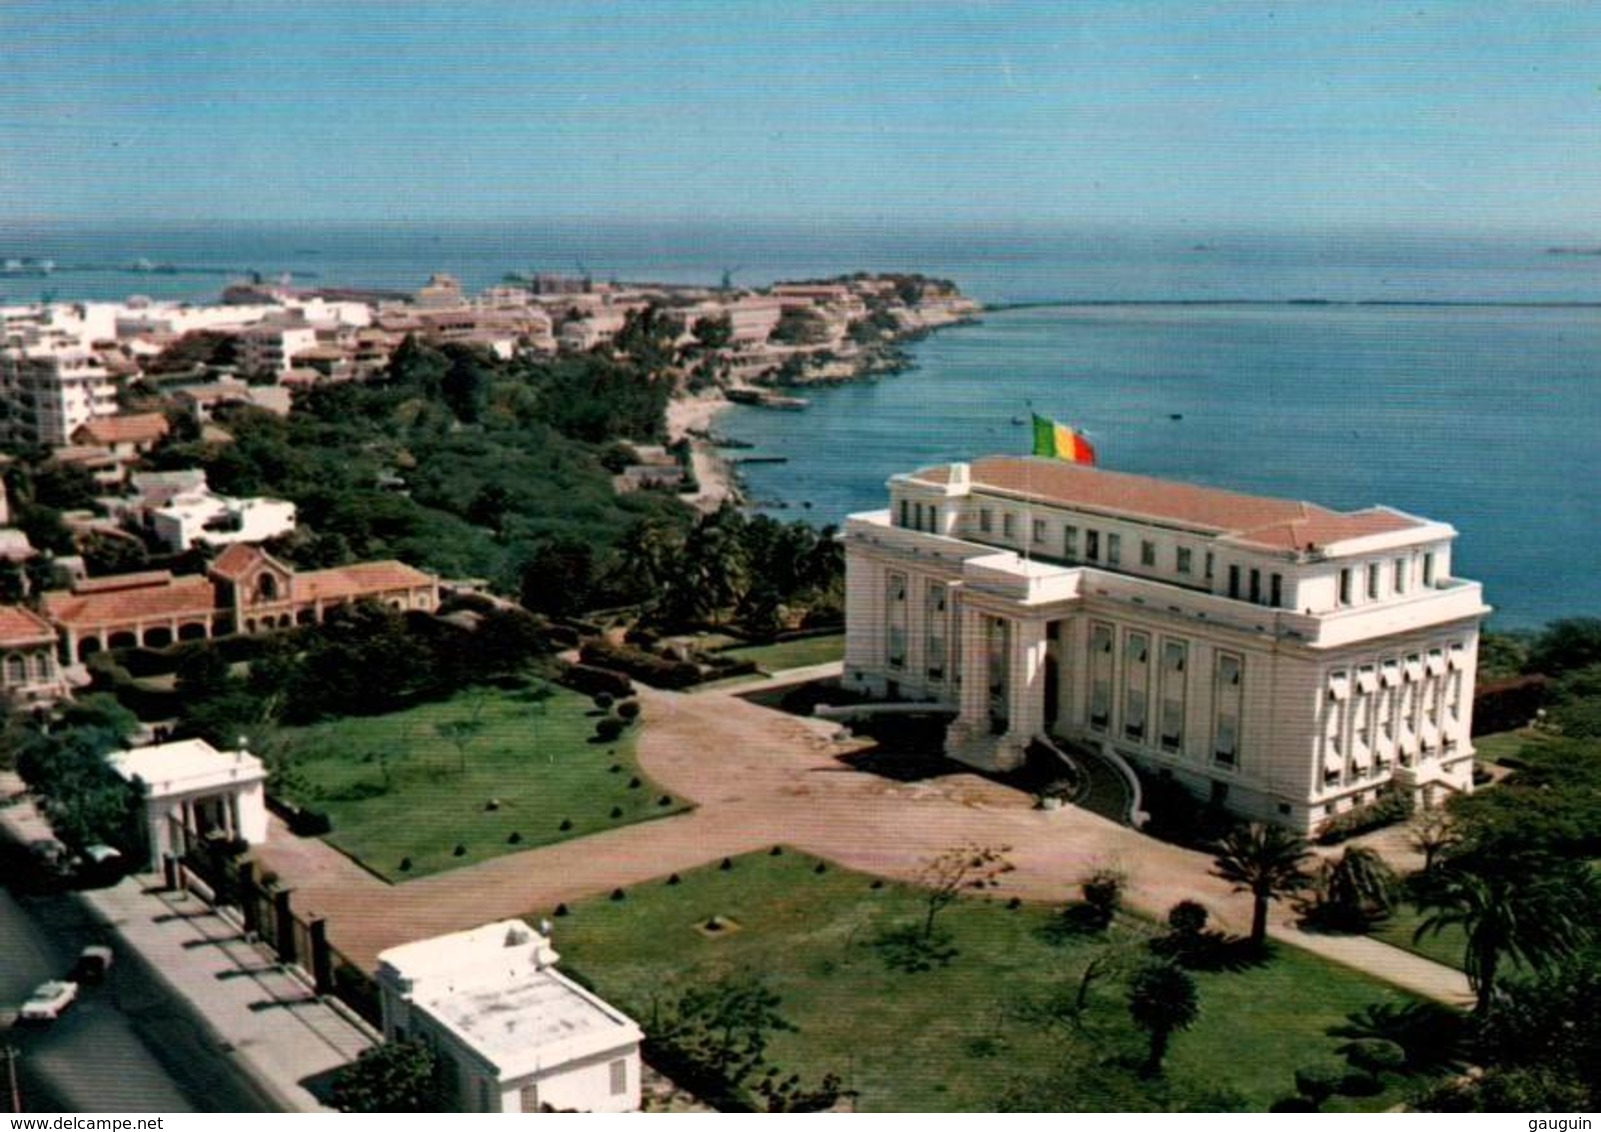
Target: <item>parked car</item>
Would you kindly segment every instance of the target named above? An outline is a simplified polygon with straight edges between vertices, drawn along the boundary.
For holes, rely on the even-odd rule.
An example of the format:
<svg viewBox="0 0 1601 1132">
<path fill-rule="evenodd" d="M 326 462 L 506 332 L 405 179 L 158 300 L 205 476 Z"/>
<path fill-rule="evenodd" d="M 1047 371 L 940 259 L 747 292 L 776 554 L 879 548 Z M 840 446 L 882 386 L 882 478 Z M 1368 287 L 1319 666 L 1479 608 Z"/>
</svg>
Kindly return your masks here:
<svg viewBox="0 0 1601 1132">
<path fill-rule="evenodd" d="M 19 1016 L 22 1021 L 50 1021 L 56 1019 L 77 997 L 79 988 L 77 983 L 64 980 L 52 980 L 39 985 L 20 1009 Z"/>
<path fill-rule="evenodd" d="M 100 945 L 90 945 L 82 949 L 70 975 L 71 980 L 79 984 L 90 984 L 102 982 L 113 964 L 114 954 L 110 946 Z"/>
</svg>

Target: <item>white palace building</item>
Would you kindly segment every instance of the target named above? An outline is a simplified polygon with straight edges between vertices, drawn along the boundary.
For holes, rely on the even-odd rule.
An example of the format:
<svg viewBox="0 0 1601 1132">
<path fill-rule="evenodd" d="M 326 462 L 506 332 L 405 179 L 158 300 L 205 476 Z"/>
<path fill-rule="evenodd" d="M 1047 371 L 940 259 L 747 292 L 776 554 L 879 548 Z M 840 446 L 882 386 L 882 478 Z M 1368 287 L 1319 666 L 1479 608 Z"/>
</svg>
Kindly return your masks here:
<svg viewBox="0 0 1601 1132">
<path fill-rule="evenodd" d="M 947 733 L 947 754 L 983 770 L 1015 767 L 1038 735 L 1085 744 L 1246 816 L 1309 832 L 1329 816 L 1372 801 L 1390 783 L 1427 806 L 1472 787 L 1471 719 L 1479 623 L 1488 613 L 1479 584 L 1451 575 L 1452 526 L 1381 507 L 1348 512 L 1029 457 L 992 457 L 893 476 L 888 510 L 852 515 L 846 525 L 847 605 L 845 687 L 880 699 L 939 702 L 957 713 Z"/>
</svg>

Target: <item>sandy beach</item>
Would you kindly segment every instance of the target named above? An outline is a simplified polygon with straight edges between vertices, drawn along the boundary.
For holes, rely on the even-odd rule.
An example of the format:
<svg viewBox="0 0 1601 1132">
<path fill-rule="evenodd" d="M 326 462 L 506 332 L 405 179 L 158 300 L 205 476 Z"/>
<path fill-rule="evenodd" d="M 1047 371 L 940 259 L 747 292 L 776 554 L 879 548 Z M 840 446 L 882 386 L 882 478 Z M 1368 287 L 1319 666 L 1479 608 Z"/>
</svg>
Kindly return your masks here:
<svg viewBox="0 0 1601 1132">
<path fill-rule="evenodd" d="M 700 490 L 693 496 L 686 496 L 686 501 L 699 510 L 709 513 L 717 510 L 726 502 L 740 503 L 741 497 L 731 466 L 715 446 L 690 432 L 703 433 L 711 427 L 719 413 L 731 405 L 719 392 L 713 391 L 670 401 L 667 407 L 667 430 L 670 443 L 688 437 L 691 447 L 692 467 Z"/>
</svg>

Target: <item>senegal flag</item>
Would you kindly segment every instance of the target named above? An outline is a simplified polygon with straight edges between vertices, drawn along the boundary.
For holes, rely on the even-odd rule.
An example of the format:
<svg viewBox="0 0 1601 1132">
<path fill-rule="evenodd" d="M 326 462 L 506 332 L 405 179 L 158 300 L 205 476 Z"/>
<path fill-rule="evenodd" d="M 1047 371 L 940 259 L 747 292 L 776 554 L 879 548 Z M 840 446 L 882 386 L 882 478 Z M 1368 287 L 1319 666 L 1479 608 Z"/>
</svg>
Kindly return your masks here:
<svg viewBox="0 0 1601 1132">
<path fill-rule="evenodd" d="M 1071 427 L 1033 413 L 1033 455 L 1057 459 L 1080 464 L 1094 465 L 1096 461 L 1095 450 L 1081 434 Z"/>
</svg>

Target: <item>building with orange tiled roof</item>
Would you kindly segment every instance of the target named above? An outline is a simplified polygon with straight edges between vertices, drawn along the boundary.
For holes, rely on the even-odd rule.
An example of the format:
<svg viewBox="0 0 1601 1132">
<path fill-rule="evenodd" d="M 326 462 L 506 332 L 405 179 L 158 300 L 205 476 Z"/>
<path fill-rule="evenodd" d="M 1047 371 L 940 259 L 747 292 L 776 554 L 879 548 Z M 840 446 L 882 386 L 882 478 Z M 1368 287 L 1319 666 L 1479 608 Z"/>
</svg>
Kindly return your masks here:
<svg viewBox="0 0 1601 1132">
<path fill-rule="evenodd" d="M 13 705 L 48 702 L 63 696 L 66 691 L 55 653 L 56 632 L 51 625 L 27 609 L 16 606 L 0 606 L 0 696 Z"/>
<path fill-rule="evenodd" d="M 1041 741 L 1106 762 L 1124 778 L 1138 810 L 1138 778 L 1167 780 L 1237 813 L 1307 831 L 1394 788 L 1427 805 L 1472 788 L 1471 713 L 1479 624 L 1488 613 L 1479 584 L 1451 575 L 1453 527 L 1381 506 L 1348 511 L 1034 458 L 993 457 L 892 476 L 889 510 L 851 516 L 846 527 L 847 605 L 846 687 L 875 697 L 925 702 L 953 714 L 946 750 L 955 759 L 987 769 L 1016 768 Z"/>
<path fill-rule="evenodd" d="M 135 414 L 122 414 L 93 419 L 79 426 L 71 435 L 72 444 L 107 448 L 117 455 L 137 455 L 148 451 L 167 435 L 170 426 L 162 413 L 139 413 Z"/>
<path fill-rule="evenodd" d="M 321 622 L 335 608 L 369 599 L 399 610 L 432 612 L 438 605 L 438 578 L 399 562 L 382 561 L 301 573 L 256 547 L 241 543 L 229 546 L 215 559 L 207 575 L 175 576 L 164 570 L 81 580 L 70 589 L 44 593 L 41 607 L 60 643 L 61 655 L 78 663 L 100 650 L 138 646 L 161 648 L 179 641 L 202 640 L 240 632 L 254 634 Z"/>
</svg>

